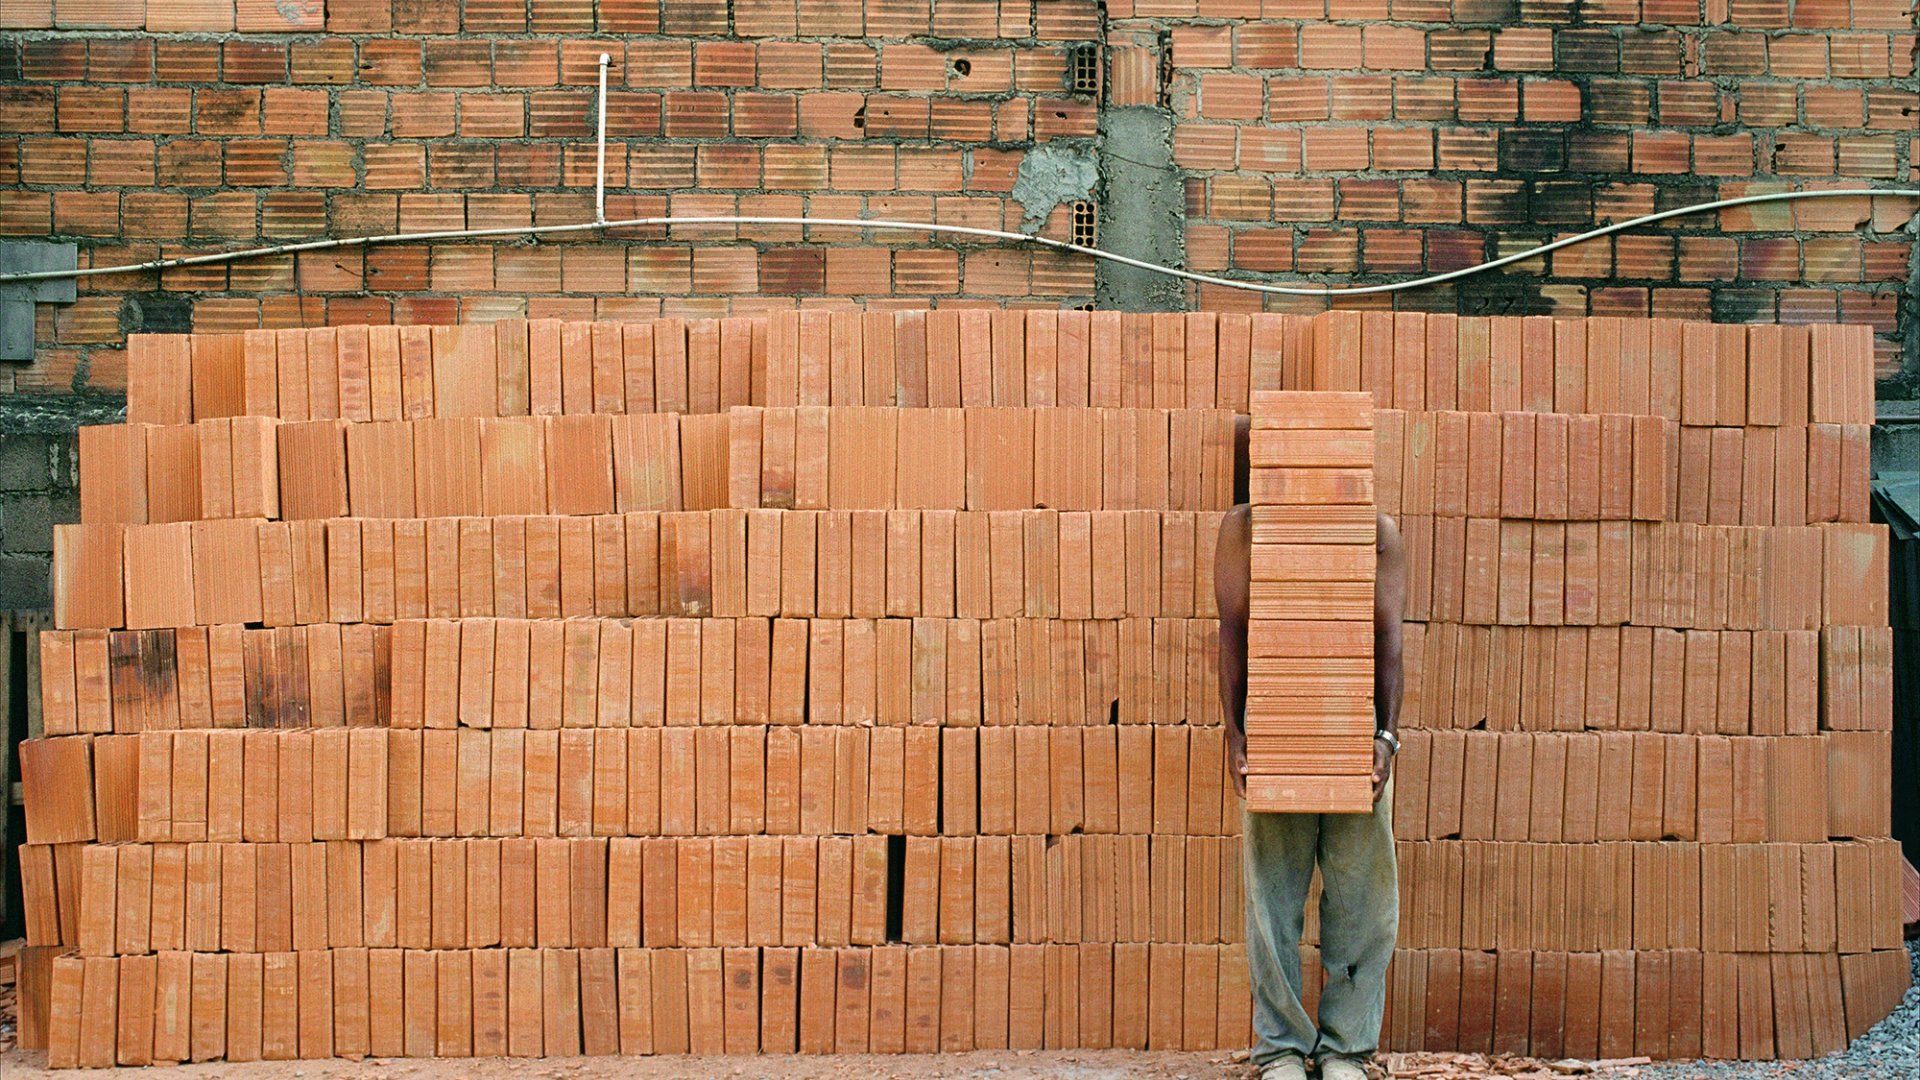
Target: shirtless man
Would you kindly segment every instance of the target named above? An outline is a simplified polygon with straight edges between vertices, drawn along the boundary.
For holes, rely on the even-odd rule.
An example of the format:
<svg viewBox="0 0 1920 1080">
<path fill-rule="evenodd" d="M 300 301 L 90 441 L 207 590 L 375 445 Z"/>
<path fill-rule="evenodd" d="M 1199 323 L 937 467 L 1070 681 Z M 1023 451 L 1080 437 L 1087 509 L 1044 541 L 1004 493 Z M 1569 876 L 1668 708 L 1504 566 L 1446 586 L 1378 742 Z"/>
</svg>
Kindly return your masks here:
<svg viewBox="0 0 1920 1080">
<path fill-rule="evenodd" d="M 1374 622 L 1376 732 L 1373 765 L 1374 810 L 1363 814 L 1246 813 L 1243 840 L 1247 952 L 1254 999 L 1254 1061 L 1263 1080 L 1305 1080 L 1309 1061 L 1316 1062 L 1322 1080 L 1365 1080 L 1362 1064 L 1376 1049 L 1385 1006 L 1387 968 L 1394 948 L 1398 917 L 1397 874 L 1391 822 L 1391 768 L 1399 745 L 1396 732 L 1402 690 L 1401 625 L 1405 594 L 1405 554 L 1395 521 L 1380 514 L 1376 539 L 1377 565 Z M 1242 502 L 1225 516 L 1217 548 L 1215 573 L 1220 626 L 1221 698 L 1227 717 L 1229 771 L 1244 796 L 1246 759 L 1244 717 L 1247 694 L 1247 641 L 1251 543 L 1249 506 Z M 1320 957 L 1326 976 L 1316 1023 L 1302 1005 L 1300 956 L 1304 903 L 1317 862 L 1321 874 Z"/>
</svg>

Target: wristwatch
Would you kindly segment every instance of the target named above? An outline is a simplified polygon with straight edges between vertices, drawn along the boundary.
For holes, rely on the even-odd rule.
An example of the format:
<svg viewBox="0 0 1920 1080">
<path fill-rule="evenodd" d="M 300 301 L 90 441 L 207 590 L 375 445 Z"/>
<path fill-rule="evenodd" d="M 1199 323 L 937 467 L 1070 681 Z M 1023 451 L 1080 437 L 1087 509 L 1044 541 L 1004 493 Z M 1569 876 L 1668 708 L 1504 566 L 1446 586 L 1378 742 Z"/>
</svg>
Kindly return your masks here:
<svg viewBox="0 0 1920 1080">
<path fill-rule="evenodd" d="M 1374 738 L 1387 744 L 1391 756 L 1397 756 L 1401 746 L 1400 741 L 1395 733 L 1386 729 L 1377 729 Z"/>
</svg>

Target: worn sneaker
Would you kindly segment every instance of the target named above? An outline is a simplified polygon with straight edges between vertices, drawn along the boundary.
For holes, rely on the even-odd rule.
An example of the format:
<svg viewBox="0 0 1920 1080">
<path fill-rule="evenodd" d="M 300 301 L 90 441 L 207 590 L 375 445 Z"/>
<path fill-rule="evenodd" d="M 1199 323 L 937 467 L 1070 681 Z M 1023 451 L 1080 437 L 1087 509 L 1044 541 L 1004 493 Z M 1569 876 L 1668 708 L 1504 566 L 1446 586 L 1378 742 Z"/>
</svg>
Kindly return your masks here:
<svg viewBox="0 0 1920 1080">
<path fill-rule="evenodd" d="M 1260 1071 L 1259 1080 L 1307 1080 L 1306 1064 L 1301 1056 L 1294 1054 L 1287 1054 L 1265 1065 Z"/>
<path fill-rule="evenodd" d="M 1351 1057 L 1329 1056 L 1319 1060 L 1319 1073 L 1321 1080 L 1367 1080 L 1368 1075 L 1360 1059 Z"/>
</svg>

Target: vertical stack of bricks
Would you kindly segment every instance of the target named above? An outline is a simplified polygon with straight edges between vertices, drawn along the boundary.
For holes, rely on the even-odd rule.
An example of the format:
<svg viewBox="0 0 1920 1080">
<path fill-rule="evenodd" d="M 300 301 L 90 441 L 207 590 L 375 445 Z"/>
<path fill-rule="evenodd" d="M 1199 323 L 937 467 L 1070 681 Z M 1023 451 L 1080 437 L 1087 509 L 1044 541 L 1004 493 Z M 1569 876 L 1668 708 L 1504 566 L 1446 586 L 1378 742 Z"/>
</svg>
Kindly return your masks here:
<svg viewBox="0 0 1920 1080">
<path fill-rule="evenodd" d="M 1253 393 L 1249 444 L 1251 537 L 1246 716 L 1246 800 L 1254 812 L 1367 812 L 1373 805 L 1375 547 L 1377 514 L 1373 499 L 1373 401 L 1368 393 L 1260 391 Z"/>
<path fill-rule="evenodd" d="M 1232 490 L 1232 415 L 1287 388 L 1373 394 L 1377 504 L 1401 519 L 1411 553 L 1407 735 L 1396 800 L 1406 924 L 1393 972 L 1390 1044 L 1581 1051 L 1742 1056 L 1809 1055 L 1885 1014 L 1904 985 L 1894 847 L 1886 839 L 1885 535 L 1860 521 L 1858 426 L 1869 388 L 1865 332 L 1728 330 L 1691 324 L 1402 317 L 914 311 L 611 323 L 538 321 L 428 330 L 355 327 L 134 339 L 128 425 L 84 435 L 81 522 L 56 534 L 57 626 L 41 643 L 46 736 L 25 745 L 28 1035 L 59 1065 L 292 1057 L 1245 1045 L 1250 1030 L 1235 798 L 1225 779 L 1211 576 L 1213 541 Z"/>
</svg>

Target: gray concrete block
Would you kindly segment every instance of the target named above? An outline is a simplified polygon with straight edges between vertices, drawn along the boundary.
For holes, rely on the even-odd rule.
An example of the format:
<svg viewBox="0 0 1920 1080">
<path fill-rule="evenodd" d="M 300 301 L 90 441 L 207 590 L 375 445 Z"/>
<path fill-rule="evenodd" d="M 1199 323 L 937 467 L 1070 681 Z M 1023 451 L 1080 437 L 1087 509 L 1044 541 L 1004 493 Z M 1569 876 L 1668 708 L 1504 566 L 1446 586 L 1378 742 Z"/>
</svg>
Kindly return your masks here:
<svg viewBox="0 0 1920 1080">
<path fill-rule="evenodd" d="M 50 560 L 45 556 L 0 554 L 0 610 L 44 610 L 51 606 L 50 583 Z"/>
<path fill-rule="evenodd" d="M 1882 401 L 1877 404 L 1877 424 L 1873 431 L 1872 455 L 1873 467 L 1876 473 L 1920 471 L 1920 403 Z"/>
<path fill-rule="evenodd" d="M 50 553 L 52 549 L 52 528 L 55 522 L 77 521 L 79 516 L 77 495 L 70 492 L 56 493 L 32 493 L 0 496 L 0 551 L 12 553 Z"/>
<path fill-rule="evenodd" d="M 54 453 L 52 445 L 56 437 L 42 434 L 13 434 L 0 434 L 0 491 L 43 491 L 54 487 Z"/>
</svg>

